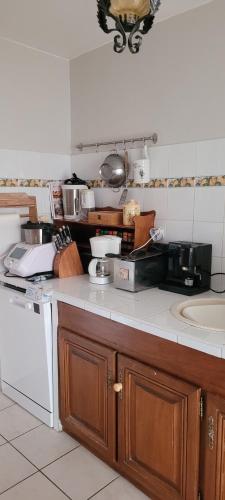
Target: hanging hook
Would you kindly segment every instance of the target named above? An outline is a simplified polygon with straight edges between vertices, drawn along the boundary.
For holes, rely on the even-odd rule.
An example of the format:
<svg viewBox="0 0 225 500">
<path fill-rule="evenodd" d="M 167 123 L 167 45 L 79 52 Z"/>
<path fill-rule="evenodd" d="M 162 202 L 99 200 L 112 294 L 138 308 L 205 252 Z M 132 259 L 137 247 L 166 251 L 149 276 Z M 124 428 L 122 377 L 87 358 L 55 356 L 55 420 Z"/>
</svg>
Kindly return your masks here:
<svg viewBox="0 0 225 500">
<path fill-rule="evenodd" d="M 99 151 L 98 149 L 99 147 L 98 143 L 96 143 L 96 153 L 100 152 Z"/>
</svg>

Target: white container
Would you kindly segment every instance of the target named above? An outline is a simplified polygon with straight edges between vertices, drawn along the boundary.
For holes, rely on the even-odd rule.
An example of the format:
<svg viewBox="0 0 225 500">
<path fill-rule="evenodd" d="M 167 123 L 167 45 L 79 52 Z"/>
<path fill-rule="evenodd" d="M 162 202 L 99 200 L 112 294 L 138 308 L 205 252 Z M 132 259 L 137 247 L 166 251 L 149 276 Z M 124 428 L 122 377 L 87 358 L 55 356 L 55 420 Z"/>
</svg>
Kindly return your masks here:
<svg viewBox="0 0 225 500">
<path fill-rule="evenodd" d="M 150 163 L 149 159 L 140 159 L 142 160 L 137 160 L 134 164 L 134 181 L 137 183 L 142 184 L 149 182 L 150 178 Z"/>
<path fill-rule="evenodd" d="M 95 209 L 95 198 L 94 191 L 93 191 L 89 189 L 88 190 L 84 190 L 83 189 L 81 198 L 82 204 L 82 208 L 89 210 L 91 210 Z"/>
<path fill-rule="evenodd" d="M 123 212 L 123 224 L 126 226 L 133 226 L 134 224 L 134 217 L 138 215 L 140 215 L 141 211 L 139 202 L 136 201 L 132 199 L 128 203 L 124 205 Z"/>
<path fill-rule="evenodd" d="M 134 180 L 136 183 L 143 184 L 149 182 L 150 178 L 150 160 L 148 154 L 148 149 L 146 145 L 144 148 L 144 153 L 143 158 L 134 162 Z"/>
<path fill-rule="evenodd" d="M 80 220 L 81 216 L 82 206 L 82 194 L 84 190 L 88 190 L 88 187 L 85 185 L 73 185 L 67 184 L 69 185 L 62 185 L 64 215 L 65 219 L 72 220 Z"/>
</svg>

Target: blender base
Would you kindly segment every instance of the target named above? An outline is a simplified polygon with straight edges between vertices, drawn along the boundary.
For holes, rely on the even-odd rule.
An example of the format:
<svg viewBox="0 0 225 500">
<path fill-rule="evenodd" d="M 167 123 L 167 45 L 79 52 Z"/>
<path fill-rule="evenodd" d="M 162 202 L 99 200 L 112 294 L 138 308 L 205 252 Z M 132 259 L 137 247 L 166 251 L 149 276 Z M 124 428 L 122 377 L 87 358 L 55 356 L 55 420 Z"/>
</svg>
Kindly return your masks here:
<svg viewBox="0 0 225 500">
<path fill-rule="evenodd" d="M 89 279 L 90 283 L 95 284 L 102 285 L 109 284 L 113 282 L 113 277 L 111 275 L 107 275 L 109 276 L 97 277 L 89 276 Z"/>
</svg>

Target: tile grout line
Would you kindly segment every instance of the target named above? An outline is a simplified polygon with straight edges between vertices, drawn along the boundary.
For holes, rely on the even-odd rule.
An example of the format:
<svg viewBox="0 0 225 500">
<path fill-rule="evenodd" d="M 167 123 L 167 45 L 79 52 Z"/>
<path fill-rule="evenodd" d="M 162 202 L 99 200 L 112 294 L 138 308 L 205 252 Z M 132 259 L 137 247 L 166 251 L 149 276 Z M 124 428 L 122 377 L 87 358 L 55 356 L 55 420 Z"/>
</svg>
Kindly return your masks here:
<svg viewBox="0 0 225 500">
<path fill-rule="evenodd" d="M 90 500 L 92 499 L 98 494 L 109 486 L 114 482 L 121 476 L 119 475 L 111 481 L 106 485 L 97 491 L 92 495 L 85 500 Z"/>
<path fill-rule="evenodd" d="M 64 457 L 70 453 L 71 452 L 80 447 L 80 445 L 79 445 L 76 447 L 65 453 L 51 462 L 47 464 L 41 468 L 36 465 L 19 450 L 18 450 L 12 442 L 8 441 L 6 442 L 8 443 L 4 443 L 10 445 L 22 456 L 33 466 L 38 470 L 36 471 L 42 472 L 43 469 L 54 463 L 58 460 Z M 4 444 L 3 445 L 4 447 Z"/>
<path fill-rule="evenodd" d="M 80 445 L 76 446 L 69 451 L 64 453 L 64 454 L 59 457 L 51 462 L 50 462 L 46 465 L 40 468 L 37 469 L 41 472 L 43 472 L 43 470 L 54 463 L 62 458 L 63 458 L 73 451 L 79 448 L 80 448 L 81 445 L 79 444 Z"/>
<path fill-rule="evenodd" d="M 38 472 L 39 471 L 36 471 L 34 472 L 28 476 L 21 480 L 16 483 L 0 493 L 0 497 L 1 496 L 5 493 L 9 491 L 15 487 L 16 486 L 22 483 L 31 477 L 35 476 Z"/>
<path fill-rule="evenodd" d="M 12 407 L 13 405 L 14 407 L 16 403 L 13 403 L 9 405 L 4 408 L 0 409 L 0 413 Z"/>
<path fill-rule="evenodd" d="M 68 497 L 68 500 L 72 500 L 73 499 L 55 483 L 54 484 L 53 480 L 44 474 L 43 470 L 39 470 L 38 472 L 44 477 L 53 485 L 62 493 L 63 493 L 64 497 L 65 495 L 67 499 Z M 72 449 L 71 451 L 73 451 Z M 61 456 L 60 458 L 62 458 Z"/>
<path fill-rule="evenodd" d="M 43 469 L 47 467 L 68 454 L 81 446 L 80 444 L 79 444 L 72 449 L 51 462 L 44 466 L 42 469 L 37 467 L 36 465 L 19 450 L 18 450 L 12 442 L 18 438 L 23 436 L 44 425 L 42 422 L 41 424 L 30 430 L 12 439 L 11 441 L 6 438 L 2 436 L 5 441 L 7 441 L 0 446 L 3 446 L 7 444 L 8 444 L 18 453 L 25 459 L 34 467 L 35 467 L 36 471 L 28 476 L 22 480 L 16 483 L 2 492 L 1 491 L 0 496 L 7 491 L 10 490 L 19 484 L 25 481 L 29 478 L 33 476 L 38 473 L 40 473 L 62 493 L 69 499 L 67 500 L 73 500 L 65 492 L 46 475 L 44 474 Z"/>
<path fill-rule="evenodd" d="M 12 441 L 27 434 L 32 431 L 42 426 L 43 425 L 45 424 L 42 423 L 38 425 L 31 429 L 30 429 L 27 431 L 15 437 L 14 437 L 10 440 L 3 435 L 1 433 L 1 435 L 6 441 L 6 442 L 11 444 Z"/>
<path fill-rule="evenodd" d="M 72 500 L 60 487 L 51 480 L 48 476 L 44 474 L 43 469 L 49 465 L 53 464 L 53 463 L 62 458 L 68 454 L 81 446 L 79 443 L 79 445 L 68 452 L 67 452 L 53 461 L 46 465 L 41 469 L 39 468 L 19 450 L 13 445 L 13 443 L 8 440 L 7 439 L 5 444 L 4 442 L 2 446 L 9 444 L 16 451 L 34 467 L 35 467 L 36 471 L 28 476 L 22 480 L 16 483 L 7 489 L 0 493 L 0 496 L 7 491 L 13 488 L 19 484 L 25 481 L 29 478 L 33 476 L 38 473 L 40 473 L 51 483 L 62 493 L 70 500 Z M 27 434 L 26 432 L 22 435 Z M 31 431 L 34 430 L 33 428 Z M 17 436 L 20 437 L 22 436 Z"/>
</svg>

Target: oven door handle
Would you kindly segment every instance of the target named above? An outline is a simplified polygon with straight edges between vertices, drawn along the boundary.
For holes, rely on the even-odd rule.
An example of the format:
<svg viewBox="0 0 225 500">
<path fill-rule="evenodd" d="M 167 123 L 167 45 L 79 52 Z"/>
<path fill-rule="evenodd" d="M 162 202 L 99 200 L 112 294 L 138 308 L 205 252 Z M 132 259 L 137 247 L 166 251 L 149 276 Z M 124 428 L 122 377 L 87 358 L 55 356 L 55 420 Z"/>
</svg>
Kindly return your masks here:
<svg viewBox="0 0 225 500">
<path fill-rule="evenodd" d="M 29 310 L 33 310 L 33 303 L 29 302 L 23 302 L 19 300 L 14 298 L 10 298 L 9 301 L 9 303 L 16 306 L 29 311 Z"/>
</svg>

